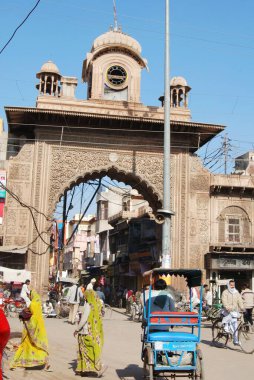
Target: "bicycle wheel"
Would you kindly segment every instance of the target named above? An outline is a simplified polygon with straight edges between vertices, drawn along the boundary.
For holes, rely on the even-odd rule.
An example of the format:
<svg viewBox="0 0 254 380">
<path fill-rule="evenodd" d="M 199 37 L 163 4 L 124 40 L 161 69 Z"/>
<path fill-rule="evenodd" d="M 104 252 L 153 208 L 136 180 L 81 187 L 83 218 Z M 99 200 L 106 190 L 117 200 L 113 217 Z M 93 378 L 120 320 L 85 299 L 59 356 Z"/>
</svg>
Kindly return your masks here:
<svg viewBox="0 0 254 380">
<path fill-rule="evenodd" d="M 228 335 L 224 330 L 221 319 L 216 319 L 218 320 L 215 320 L 212 326 L 212 332 L 213 342 L 219 342 L 219 341 L 225 345 L 227 345 L 228 340 L 229 336 Z"/>
<path fill-rule="evenodd" d="M 243 323 L 239 329 L 238 333 L 239 335 L 239 340 L 240 346 L 243 352 L 250 354 L 254 353 L 254 333 L 252 330 L 251 326 L 247 323 Z"/>
<path fill-rule="evenodd" d="M 106 304 L 104 304 L 104 314 L 103 318 L 106 319 L 110 319 L 112 315 L 112 309 L 110 305 Z"/>
</svg>

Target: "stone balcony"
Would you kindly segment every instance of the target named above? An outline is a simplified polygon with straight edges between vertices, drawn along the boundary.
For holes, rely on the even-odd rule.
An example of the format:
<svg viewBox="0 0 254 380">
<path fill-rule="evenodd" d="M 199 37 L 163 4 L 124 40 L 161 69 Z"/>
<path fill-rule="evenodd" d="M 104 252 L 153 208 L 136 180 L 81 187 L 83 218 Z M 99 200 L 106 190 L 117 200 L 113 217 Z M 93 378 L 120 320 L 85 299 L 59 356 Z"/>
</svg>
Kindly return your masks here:
<svg viewBox="0 0 254 380">
<path fill-rule="evenodd" d="M 211 195 L 220 194 L 227 194 L 239 196 L 254 196 L 254 177 L 247 175 L 236 175 L 233 174 L 229 175 L 217 175 L 211 176 L 210 191 Z"/>
<path fill-rule="evenodd" d="M 111 224 L 113 224 L 119 221 L 120 220 L 127 220 L 129 219 L 141 217 L 147 214 L 150 215 L 151 220 L 153 215 L 151 208 L 147 206 L 144 206 L 132 211 L 123 211 L 123 210 L 115 214 L 108 218 L 108 222 Z"/>
<path fill-rule="evenodd" d="M 243 253 L 254 252 L 254 242 L 211 242 L 209 245 L 209 251 L 212 252 L 222 252 L 220 253 L 226 252 L 239 253 Z"/>
</svg>

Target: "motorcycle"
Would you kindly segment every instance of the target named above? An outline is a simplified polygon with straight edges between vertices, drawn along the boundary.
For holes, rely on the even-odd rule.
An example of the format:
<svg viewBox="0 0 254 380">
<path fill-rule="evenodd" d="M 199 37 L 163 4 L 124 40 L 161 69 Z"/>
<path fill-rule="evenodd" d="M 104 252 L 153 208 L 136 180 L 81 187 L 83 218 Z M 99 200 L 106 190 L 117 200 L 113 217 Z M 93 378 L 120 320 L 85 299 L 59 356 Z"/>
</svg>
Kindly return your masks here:
<svg viewBox="0 0 254 380">
<path fill-rule="evenodd" d="M 5 315 L 9 316 L 10 313 L 20 313 L 26 306 L 26 304 L 24 300 L 20 298 L 14 300 L 13 298 L 9 297 L 10 298 L 5 298 L 3 303 L 4 305 Z"/>
</svg>

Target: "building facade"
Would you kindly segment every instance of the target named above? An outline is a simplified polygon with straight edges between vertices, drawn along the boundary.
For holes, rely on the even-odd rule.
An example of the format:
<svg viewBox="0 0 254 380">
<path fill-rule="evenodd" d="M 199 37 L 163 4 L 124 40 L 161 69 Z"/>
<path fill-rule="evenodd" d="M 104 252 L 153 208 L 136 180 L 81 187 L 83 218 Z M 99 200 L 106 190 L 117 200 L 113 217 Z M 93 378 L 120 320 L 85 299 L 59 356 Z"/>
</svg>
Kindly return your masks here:
<svg viewBox="0 0 254 380">
<path fill-rule="evenodd" d="M 27 247 L 27 266 L 31 270 L 33 285 L 42 291 L 47 287 L 49 267 L 48 234 L 56 204 L 67 190 L 80 183 L 108 176 L 113 179 L 127 183 L 139 192 L 148 203 L 154 214 L 162 206 L 163 192 L 163 136 L 164 120 L 163 97 L 161 106 L 148 106 L 141 103 L 140 94 L 142 70 L 147 68 L 147 61 L 142 57 L 140 44 L 133 38 L 117 29 L 108 32 L 96 38 L 83 63 L 82 80 L 87 83 L 87 99 L 77 99 L 74 92 L 79 81 L 75 77 L 63 76 L 57 66 L 51 61 L 46 62 L 37 74 L 38 95 L 35 107 L 5 107 L 9 131 L 8 152 L 8 188 L 16 194 L 20 202 L 8 193 L 6 202 L 3 241 L 5 249 Z M 205 169 L 196 154 L 198 149 L 223 130 L 224 126 L 192 121 L 188 101 L 188 94 L 191 90 L 184 78 L 175 76 L 171 81 L 171 156 L 166 158 L 171 162 L 171 209 L 176 213 L 172 220 L 172 266 L 181 268 L 188 267 L 206 269 L 207 278 L 219 276 L 218 262 L 214 257 L 220 248 L 223 253 L 225 247 L 230 247 L 226 254 L 239 256 L 239 260 L 250 257 L 253 238 L 252 179 L 251 175 L 219 176 L 213 175 Z M 221 220 L 228 221 L 228 239 L 236 239 L 238 218 L 244 227 L 240 227 L 246 250 L 237 249 L 237 244 L 226 244 L 220 240 Z M 249 220 L 249 233 L 246 232 L 247 220 Z M 43 238 L 39 233 L 45 233 Z M 108 256 L 108 246 L 105 250 Z M 250 269 L 252 278 L 251 260 Z"/>
</svg>

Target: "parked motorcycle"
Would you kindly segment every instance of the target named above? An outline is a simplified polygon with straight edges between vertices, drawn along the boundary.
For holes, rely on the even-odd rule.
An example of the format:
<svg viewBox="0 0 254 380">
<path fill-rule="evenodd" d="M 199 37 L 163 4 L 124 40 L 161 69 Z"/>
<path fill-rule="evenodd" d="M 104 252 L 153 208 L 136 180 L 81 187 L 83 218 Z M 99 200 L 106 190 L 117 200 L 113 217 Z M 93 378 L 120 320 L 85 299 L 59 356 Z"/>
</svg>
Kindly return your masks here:
<svg viewBox="0 0 254 380">
<path fill-rule="evenodd" d="M 11 312 L 12 313 L 16 313 L 19 314 L 26 306 L 26 304 L 24 300 L 22 298 L 14 299 L 10 297 L 9 298 L 5 298 L 3 303 L 4 305 L 5 315 L 9 316 Z"/>
</svg>

